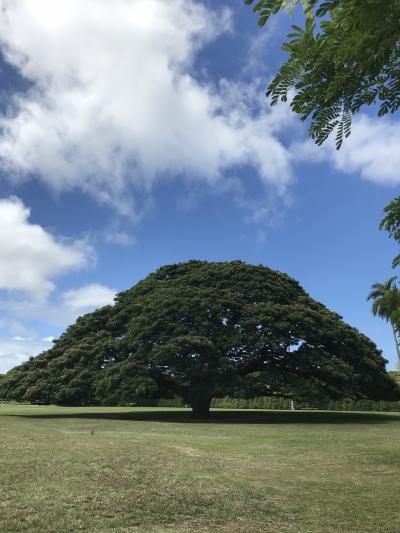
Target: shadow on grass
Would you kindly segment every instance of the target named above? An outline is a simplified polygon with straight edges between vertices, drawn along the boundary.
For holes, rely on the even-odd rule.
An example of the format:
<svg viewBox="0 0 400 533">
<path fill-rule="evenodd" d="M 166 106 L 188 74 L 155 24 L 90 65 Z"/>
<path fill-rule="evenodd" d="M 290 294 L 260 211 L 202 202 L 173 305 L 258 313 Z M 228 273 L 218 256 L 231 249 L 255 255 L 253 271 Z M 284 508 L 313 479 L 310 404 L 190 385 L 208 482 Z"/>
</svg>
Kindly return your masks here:
<svg viewBox="0 0 400 533">
<path fill-rule="evenodd" d="M 84 419 L 148 421 L 181 423 L 256 424 L 374 424 L 400 421 L 400 415 L 396 414 L 361 412 L 338 412 L 316 411 L 250 411 L 245 410 L 241 411 L 230 410 L 212 411 L 209 418 L 205 420 L 198 420 L 190 419 L 190 410 L 182 411 L 138 411 L 118 412 L 110 410 L 106 412 L 74 412 L 18 414 L 8 415 L 27 418 L 48 419 L 61 419 L 65 418 Z"/>
</svg>

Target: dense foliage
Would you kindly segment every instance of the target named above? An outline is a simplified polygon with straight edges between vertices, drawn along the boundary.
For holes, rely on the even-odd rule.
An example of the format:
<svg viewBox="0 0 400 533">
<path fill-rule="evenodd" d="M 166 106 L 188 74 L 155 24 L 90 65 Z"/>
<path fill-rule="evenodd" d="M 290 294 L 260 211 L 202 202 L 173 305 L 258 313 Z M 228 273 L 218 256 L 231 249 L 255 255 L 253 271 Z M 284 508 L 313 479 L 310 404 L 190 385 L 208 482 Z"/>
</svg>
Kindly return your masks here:
<svg viewBox="0 0 400 533">
<path fill-rule="evenodd" d="M 376 283 L 372 285 L 372 289 L 368 296 L 368 300 L 372 300 L 372 312 L 390 323 L 392 327 L 393 333 L 398 359 L 398 363 L 400 364 L 400 292 L 396 283 L 396 277 L 392 277 L 384 283 Z"/>
<path fill-rule="evenodd" d="M 294 402 L 293 407 L 296 411 L 305 409 L 307 410 L 340 411 L 345 411 L 352 412 L 357 411 L 380 412 L 400 412 L 400 401 L 383 401 L 385 400 L 376 401 L 365 399 L 361 400 L 347 399 L 340 400 L 325 400 L 306 402 Z M 225 397 L 212 399 L 212 407 L 222 409 L 261 409 L 284 410 L 292 410 L 292 401 L 286 398 L 271 396 L 273 397 L 258 397 L 249 399 Z"/>
<path fill-rule="evenodd" d="M 390 234 L 388 235 L 398 243 L 400 243 L 400 196 L 396 197 L 385 207 L 384 211 L 385 215 L 380 225 L 380 228 L 385 230 Z M 394 268 L 400 265 L 400 253 L 394 259 L 392 263 L 393 268 Z"/>
<path fill-rule="evenodd" d="M 211 399 L 228 395 L 248 397 L 278 394 L 298 399 L 351 397 L 396 400 L 400 392 L 385 371 L 385 361 L 372 342 L 358 331 L 344 323 L 340 317 L 309 297 L 293 278 L 260 265 L 255 266 L 236 261 L 227 263 L 190 262 L 163 267 L 117 297 L 115 305 L 105 307 L 82 317 L 64 333 L 51 349 L 8 372 L 0 381 L 0 397 L 37 402 L 76 405 L 95 403 L 112 404 L 133 402 L 141 398 L 178 396 L 191 405 L 196 417 L 207 417 Z"/>
<path fill-rule="evenodd" d="M 289 56 L 269 85 L 267 91 L 273 105 L 280 100 L 287 101 L 289 90 L 294 89 L 295 95 L 291 103 L 292 110 L 300 114 L 303 120 L 310 118 L 310 134 L 317 144 L 322 144 L 336 127 L 336 144 L 339 149 L 344 138 L 350 134 L 352 116 L 364 106 L 378 103 L 380 116 L 397 111 L 400 104 L 400 0 L 302 0 L 305 16 L 305 27 L 293 26 L 293 32 L 288 35 L 289 41 L 283 44 L 283 49 Z M 258 14 L 260 27 L 266 24 L 270 17 L 285 9 L 290 11 L 300 0 L 244 0 L 248 4 L 254 4 L 254 11 Z"/>
</svg>

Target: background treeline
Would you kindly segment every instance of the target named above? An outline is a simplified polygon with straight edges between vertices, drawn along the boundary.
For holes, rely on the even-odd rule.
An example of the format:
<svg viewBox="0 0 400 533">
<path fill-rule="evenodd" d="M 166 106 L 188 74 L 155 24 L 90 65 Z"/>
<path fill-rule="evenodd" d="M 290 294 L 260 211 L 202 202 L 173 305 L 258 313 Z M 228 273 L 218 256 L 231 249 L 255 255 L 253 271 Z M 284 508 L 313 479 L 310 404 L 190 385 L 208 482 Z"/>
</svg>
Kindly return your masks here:
<svg viewBox="0 0 400 533">
<path fill-rule="evenodd" d="M 344 399 L 340 400 L 321 401 L 317 402 L 294 401 L 294 409 L 314 409 L 338 411 L 385 411 L 400 412 L 400 402 L 361 400 Z M 268 396 L 245 399 L 246 398 L 234 398 L 229 396 L 221 398 L 213 398 L 211 405 L 212 408 L 228 409 L 258 409 L 287 410 L 291 409 L 291 399 L 275 396 Z M 135 402 L 134 406 L 153 407 L 186 407 L 183 399 L 177 397 L 168 399 L 153 399 L 143 400 Z"/>
<path fill-rule="evenodd" d="M 325 402 L 294 402 L 294 409 L 314 409 L 338 411 L 387 411 L 400 412 L 400 402 L 361 400 L 342 399 L 344 400 L 332 400 Z M 248 399 L 226 397 L 222 398 L 214 399 L 211 407 L 229 409 L 266 409 L 291 410 L 291 401 L 285 398 L 273 397 L 263 397 Z"/>
<path fill-rule="evenodd" d="M 342 399 L 344 400 L 333 400 L 322 402 L 294 402 L 294 409 L 314 409 L 338 411 L 383 411 L 400 412 L 400 402 L 361 400 Z M 247 399 L 226 397 L 212 399 L 211 408 L 232 409 L 256 409 L 287 410 L 291 410 L 291 403 L 290 399 L 274 396 L 269 397 L 259 397 Z M 172 399 L 144 400 L 135 403 L 136 406 L 159 407 L 184 407 L 185 405 L 182 399 L 177 398 Z"/>
</svg>

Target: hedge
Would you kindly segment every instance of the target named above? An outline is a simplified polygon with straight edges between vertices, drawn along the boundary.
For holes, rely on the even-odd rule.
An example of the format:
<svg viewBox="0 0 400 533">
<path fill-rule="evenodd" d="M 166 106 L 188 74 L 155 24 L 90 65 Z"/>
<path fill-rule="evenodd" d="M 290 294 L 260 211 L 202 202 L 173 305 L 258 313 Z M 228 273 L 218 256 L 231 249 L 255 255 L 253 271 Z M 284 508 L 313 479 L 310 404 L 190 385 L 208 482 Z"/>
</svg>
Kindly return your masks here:
<svg viewBox="0 0 400 533">
<path fill-rule="evenodd" d="M 344 400 L 334 400 L 322 402 L 298 402 L 294 401 L 294 409 L 314 409 L 338 411 L 383 411 L 400 412 L 400 402 L 342 399 Z M 291 399 L 272 396 L 270 397 L 259 397 L 250 399 L 223 397 L 225 398 L 216 398 L 212 400 L 211 407 L 227 409 L 266 409 L 291 410 Z"/>
</svg>

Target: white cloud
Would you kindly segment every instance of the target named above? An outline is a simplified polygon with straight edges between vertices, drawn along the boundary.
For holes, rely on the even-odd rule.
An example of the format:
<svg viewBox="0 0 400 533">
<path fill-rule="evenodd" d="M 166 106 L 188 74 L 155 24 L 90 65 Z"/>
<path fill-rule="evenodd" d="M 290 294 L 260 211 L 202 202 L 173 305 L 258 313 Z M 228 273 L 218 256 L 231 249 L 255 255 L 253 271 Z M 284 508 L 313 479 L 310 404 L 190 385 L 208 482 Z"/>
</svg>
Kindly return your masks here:
<svg viewBox="0 0 400 533">
<path fill-rule="evenodd" d="M 136 243 L 136 238 L 133 234 L 129 234 L 126 232 L 114 229 L 108 229 L 104 234 L 104 239 L 106 243 L 115 245 L 126 246 L 130 246 Z"/>
<path fill-rule="evenodd" d="M 0 373 L 4 373 L 15 366 L 27 360 L 31 356 L 33 356 L 49 348 L 48 342 L 38 341 L 40 340 L 25 339 L 19 338 L 21 339 L 14 339 L 10 340 L 4 339 L 0 339 Z"/>
<path fill-rule="evenodd" d="M 11 334 L 17 337 L 28 338 L 35 338 L 35 331 L 18 321 L 14 320 L 4 320 L 3 327 L 7 328 L 10 333 Z"/>
<path fill-rule="evenodd" d="M 68 309 L 74 310 L 84 310 L 90 308 L 95 308 L 107 305 L 113 303 L 114 297 L 117 291 L 96 283 L 91 284 L 87 285 L 80 288 L 67 291 L 62 294 L 63 305 Z"/>
<path fill-rule="evenodd" d="M 288 114 L 277 108 L 267 111 L 263 95 L 261 107 L 255 108 L 251 86 L 225 82 L 217 86 L 196 78 L 192 73 L 195 54 L 210 41 L 231 29 L 231 18 L 228 10 L 210 11 L 203 4 L 190 0 L 114 0 L 111 9 L 108 0 L 17 0 L 0 0 L 0 40 L 6 59 L 33 83 L 32 90 L 14 97 L 10 114 L 1 119 L 0 159 L 10 178 L 16 180 L 36 175 L 57 191 L 78 188 L 95 196 L 99 201 L 113 203 L 120 211 L 132 214 L 132 199 L 128 191 L 149 192 L 155 181 L 173 176 L 214 184 L 220 180 L 223 172 L 239 165 L 251 165 L 264 183 L 274 186 L 282 195 L 291 179 L 290 152 L 277 140 L 276 133 L 285 128 Z"/>
<path fill-rule="evenodd" d="M 337 169 L 345 172 L 360 173 L 361 177 L 374 182 L 391 185 L 400 185 L 400 122 L 391 122 L 387 119 L 377 118 L 371 118 L 361 115 L 354 123 L 351 136 L 343 144 L 341 150 L 335 152 L 333 160 Z"/>
<path fill-rule="evenodd" d="M 98 283 L 95 283 L 61 293 L 57 299 L 54 294 L 46 301 L 16 298 L 0 301 L 0 309 L 6 312 L 8 318 L 3 321 L 3 329 L 7 329 L 12 335 L 11 339 L 4 339 L 6 331 L 2 331 L 2 340 L 0 337 L 0 373 L 4 372 L 21 363 L 30 357 L 50 348 L 54 340 L 53 336 L 40 337 L 34 330 L 12 319 L 15 317 L 19 320 L 31 322 L 40 318 L 41 326 L 46 324 L 50 331 L 57 333 L 64 330 L 67 326 L 75 321 L 79 315 L 89 312 L 99 307 L 113 303 L 115 291 Z M 16 331 L 21 332 L 16 335 Z"/>
<path fill-rule="evenodd" d="M 56 327 L 57 331 L 62 330 L 75 321 L 79 315 L 90 312 L 99 307 L 106 305 L 112 304 L 116 291 L 103 285 L 97 283 L 93 283 L 79 288 L 69 290 L 58 294 L 54 293 L 46 300 L 35 300 L 17 296 L 14 292 L 11 297 L 0 300 L 0 310 L 8 317 L 4 322 L 3 327 L 8 329 L 12 336 L 16 336 L 26 338 L 38 338 L 34 330 L 23 326 L 24 322 L 29 322 L 40 320 L 41 323 L 52 327 Z M 18 331 L 13 325 L 17 320 L 20 325 Z"/>
<path fill-rule="evenodd" d="M 400 123 L 392 121 L 387 118 L 372 118 L 361 113 L 354 121 L 350 137 L 345 139 L 340 150 L 336 150 L 334 137 L 332 136 L 320 147 L 316 146 L 311 140 L 293 146 L 293 150 L 304 160 L 315 162 L 330 161 L 340 172 L 358 174 L 364 179 L 375 183 L 394 186 L 400 184 Z"/>
<path fill-rule="evenodd" d="M 66 272 L 86 266 L 92 256 L 92 250 L 88 244 L 82 241 L 76 241 L 68 244 L 56 238 L 40 226 L 29 222 L 30 211 L 18 198 L 0 199 L 0 289 L 15 290 L 22 291 L 35 299 L 45 299 L 54 288 L 53 278 Z"/>
<path fill-rule="evenodd" d="M 272 42 L 276 35 L 281 35 L 285 33 L 285 30 L 279 26 L 279 18 L 274 17 L 268 21 L 268 24 L 264 27 L 255 29 L 255 32 L 252 36 L 249 45 L 246 64 L 243 69 L 243 73 L 252 77 L 258 77 L 262 76 L 264 85 L 265 87 L 265 75 L 271 68 L 271 58 L 268 58 L 268 52 L 271 47 Z"/>
</svg>

